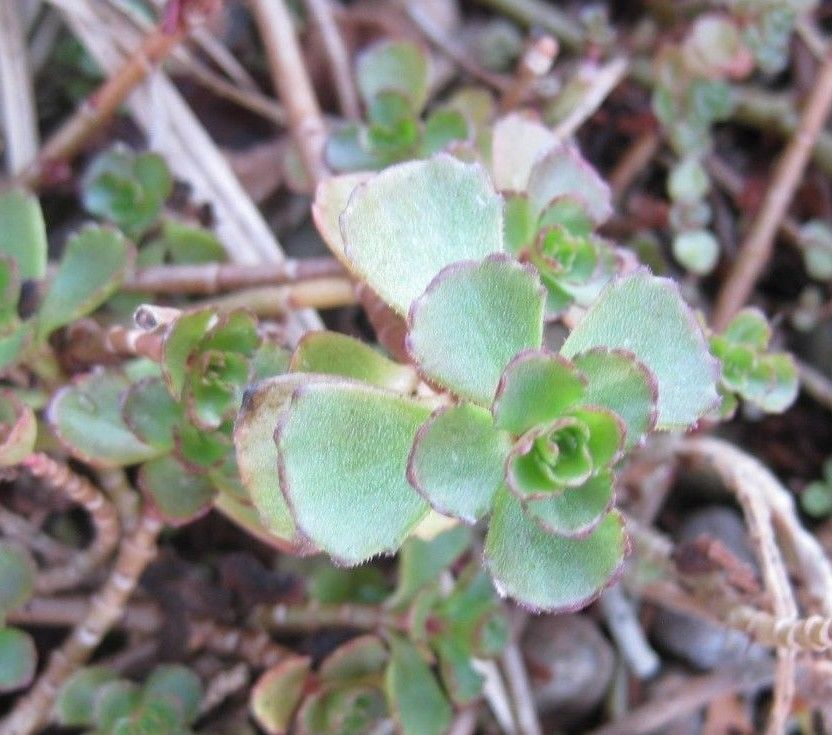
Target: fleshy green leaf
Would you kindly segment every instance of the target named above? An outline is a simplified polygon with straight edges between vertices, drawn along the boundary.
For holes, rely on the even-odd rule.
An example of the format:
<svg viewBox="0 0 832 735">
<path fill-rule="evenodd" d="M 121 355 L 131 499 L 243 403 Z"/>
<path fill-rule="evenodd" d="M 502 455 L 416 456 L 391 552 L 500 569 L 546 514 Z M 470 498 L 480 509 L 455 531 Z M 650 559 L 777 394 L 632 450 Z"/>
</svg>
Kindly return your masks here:
<svg viewBox="0 0 832 735">
<path fill-rule="evenodd" d="M 177 664 L 158 665 L 144 683 L 143 690 L 143 701 L 148 702 L 155 700 L 161 700 L 171 704 L 175 707 L 180 723 L 191 724 L 197 717 L 203 694 L 201 682 L 198 676 L 186 666 Z"/>
<path fill-rule="evenodd" d="M 180 399 L 186 382 L 189 357 L 205 337 L 210 327 L 215 323 L 217 318 L 211 309 L 207 308 L 184 313 L 176 319 L 165 337 L 161 362 L 163 375 L 171 395 L 176 399 Z"/>
<path fill-rule="evenodd" d="M 118 231 L 108 227 L 88 226 L 68 240 L 56 274 L 43 301 L 39 313 L 38 336 L 44 340 L 52 331 L 93 311 L 116 291 L 131 266 L 135 255 L 133 247 Z"/>
<path fill-rule="evenodd" d="M 361 53 L 356 64 L 356 76 L 358 88 L 367 107 L 376 96 L 384 92 L 397 91 L 409 100 L 414 113 L 419 113 L 427 101 L 429 76 L 429 59 L 420 46 L 410 41 L 389 41 L 385 40 L 375 44 Z"/>
<path fill-rule="evenodd" d="M 235 424 L 234 435 L 237 461 L 241 480 L 266 527 L 278 540 L 297 553 L 310 546 L 299 533 L 280 487 L 278 473 L 278 455 L 274 440 L 274 431 L 279 415 L 288 405 L 294 390 L 310 381 L 310 376 L 297 373 L 270 378 L 252 386 L 246 391 L 241 409 Z"/>
<path fill-rule="evenodd" d="M 172 449 L 174 445 L 174 429 L 184 417 L 181 405 L 172 399 L 161 378 L 152 377 L 143 379 L 130 385 L 123 396 L 121 414 L 125 424 L 141 442 L 165 451 Z"/>
<path fill-rule="evenodd" d="M 23 547 L 11 541 L 0 540 L 0 619 L 27 602 L 33 592 L 37 570 L 35 562 L 28 551 Z"/>
<path fill-rule="evenodd" d="M 401 315 L 406 315 L 412 302 L 419 296 L 442 268 L 456 261 L 481 258 L 502 249 L 502 205 L 483 169 L 475 164 L 465 164 L 447 155 L 441 154 L 428 160 L 412 161 L 388 168 L 355 190 L 341 218 L 341 228 L 345 244 L 345 255 L 351 266 L 382 299 Z"/>
<path fill-rule="evenodd" d="M 37 421 L 33 410 L 27 405 L 11 390 L 0 390 L 0 466 L 13 466 L 30 454 L 34 447 L 37 436 Z"/>
<path fill-rule="evenodd" d="M 547 532 L 563 536 L 582 537 L 592 531 L 611 507 L 614 499 L 613 476 L 609 470 L 595 476 L 579 487 L 565 489 L 562 493 L 545 498 L 532 498 L 524 503 L 524 512 L 535 521 Z"/>
<path fill-rule="evenodd" d="M 407 474 L 409 482 L 438 512 L 473 524 L 489 511 L 494 494 L 502 482 L 504 464 L 510 448 L 510 438 L 506 433 L 495 429 L 492 417 L 488 411 L 472 404 L 463 404 L 438 409 L 417 433 L 408 462 Z"/>
<path fill-rule="evenodd" d="M 0 195 L 0 254 L 8 256 L 16 261 L 20 281 L 42 279 L 46 275 L 47 255 L 47 239 L 45 225 L 40 205 L 36 197 L 21 190 L 11 190 Z"/>
<path fill-rule="evenodd" d="M 141 466 L 138 479 L 139 485 L 164 520 L 173 525 L 182 525 L 198 517 L 209 510 L 216 491 L 214 486 L 207 476 L 194 473 L 169 454 L 149 461 Z"/>
<path fill-rule="evenodd" d="M 452 710 L 450 704 L 438 684 L 433 674 L 414 646 L 405 639 L 396 636 L 391 638 L 391 659 L 385 677 L 385 684 L 389 705 L 400 728 L 402 735 L 443 735 L 451 724 Z"/>
<path fill-rule="evenodd" d="M 547 154 L 534 165 L 531 172 L 527 190 L 534 209 L 540 214 L 554 199 L 565 196 L 573 197 L 586 204 L 587 213 L 596 225 L 601 224 L 612 215 L 612 209 L 610 189 L 593 168 L 587 163 L 576 149 L 569 145 L 561 145 Z"/>
<path fill-rule="evenodd" d="M 502 374 L 492 408 L 496 426 L 515 435 L 520 435 L 535 426 L 552 421 L 580 401 L 584 393 L 586 381 L 570 362 L 559 356 L 542 351 L 527 351 L 519 354 L 509 363 Z"/>
<path fill-rule="evenodd" d="M 101 730 L 108 731 L 120 720 L 131 715 L 140 704 L 141 696 L 140 688 L 133 682 L 125 680 L 116 680 L 107 682 L 99 687 L 94 695 L 93 708 L 93 715 L 95 723 Z"/>
<path fill-rule="evenodd" d="M 282 661 L 262 674 L 252 689 L 249 706 L 253 717 L 260 727 L 270 735 L 283 735 L 288 729 L 295 711 L 300 702 L 310 667 L 310 661 L 308 657 L 293 656 Z"/>
<path fill-rule="evenodd" d="M 344 253 L 344 242 L 339 222 L 341 215 L 346 208 L 352 194 L 359 185 L 365 183 L 373 178 L 374 174 L 365 172 L 359 172 L 324 178 L 318 185 L 315 191 L 315 197 L 312 206 L 312 215 L 316 228 L 333 255 L 350 268 L 350 264 Z"/>
<path fill-rule="evenodd" d="M 394 594 L 387 602 L 388 607 L 396 608 L 411 600 L 414 595 L 427 584 L 435 580 L 443 570 L 452 564 L 465 550 L 470 542 L 471 532 L 466 526 L 458 525 L 441 533 L 428 542 L 416 537 L 409 538 L 403 545 L 399 555 L 398 574 L 398 585 Z"/>
<path fill-rule="evenodd" d="M 672 250 L 675 258 L 690 272 L 699 275 L 707 275 L 716 267 L 720 252 L 719 243 L 712 233 L 704 229 L 682 231 L 675 236 L 672 245 Z"/>
<path fill-rule="evenodd" d="M 504 216 L 505 249 L 516 256 L 533 243 L 536 234 L 538 222 L 536 214 L 532 209 L 528 197 L 524 194 L 505 194 Z"/>
<path fill-rule="evenodd" d="M 124 422 L 120 409 L 121 397 L 131 384 L 122 373 L 112 370 L 95 370 L 58 390 L 50 403 L 47 414 L 50 425 L 61 442 L 73 456 L 98 467 L 111 467 L 135 464 L 152 458 L 163 451 L 141 442 Z"/>
<path fill-rule="evenodd" d="M 357 564 L 377 554 L 395 551 L 427 512 L 427 506 L 406 481 L 407 458 L 417 429 L 429 415 L 429 410 L 419 403 L 357 383 L 335 380 L 330 383 L 311 383 L 296 389 L 289 408 L 281 415 L 275 435 L 278 450 L 280 483 L 298 526 L 317 546 L 345 564 Z"/>
<path fill-rule="evenodd" d="M 624 559 L 627 543 L 621 519 L 616 513 L 608 514 L 588 537 L 579 539 L 549 534 L 525 515 L 519 501 L 506 490 L 501 490 L 498 494 L 486 539 L 485 552 L 486 563 L 501 594 L 510 596 L 527 608 L 543 611 L 567 611 L 580 609 L 590 603 L 614 578 Z"/>
<path fill-rule="evenodd" d="M 290 370 L 294 372 L 314 373 L 340 376 L 359 380 L 375 386 L 402 393 L 410 393 L 418 382 L 418 377 L 410 366 L 402 365 L 387 358 L 377 351 L 357 339 L 336 332 L 322 331 L 308 333 L 300 340 L 291 359 Z"/>
<path fill-rule="evenodd" d="M 67 727 L 82 727 L 94 724 L 94 705 L 96 694 L 105 683 L 113 681 L 117 678 L 115 672 L 103 666 L 91 666 L 77 670 L 63 685 L 59 691 L 55 705 L 55 719 L 59 725 Z"/>
<path fill-rule="evenodd" d="M 747 345 L 762 350 L 767 347 L 771 338 L 771 328 L 764 314 L 758 309 L 752 307 L 743 309 L 733 318 L 724 331 L 722 336 L 731 343 Z"/>
<path fill-rule="evenodd" d="M 21 286 L 17 263 L 12 257 L 0 254 L 0 337 L 9 335 L 19 328 L 20 321 L 18 315 L 18 304 Z"/>
<path fill-rule="evenodd" d="M 564 343 L 561 352 L 569 358 L 596 347 L 619 348 L 632 352 L 656 377 L 659 392 L 657 429 L 684 429 L 694 423 L 717 404 L 716 381 L 719 367 L 709 353 L 701 327 L 689 308 L 682 299 L 675 284 L 667 279 L 653 277 L 644 269 L 618 279 L 605 289 Z"/>
<path fill-rule="evenodd" d="M 648 369 L 630 353 L 621 349 L 612 350 L 601 348 L 596 348 L 575 356 L 573 361 L 576 366 L 588 379 L 583 399 L 585 403 L 603 406 L 615 412 L 627 425 L 625 449 L 634 447 L 643 436 L 654 428 L 656 421 L 656 409 L 658 398 L 658 388 L 655 379 Z"/>
<path fill-rule="evenodd" d="M 377 636 L 368 634 L 357 637 L 340 646 L 323 661 L 319 669 L 319 676 L 321 680 L 329 684 L 344 683 L 365 680 L 381 674 L 388 659 L 388 653 L 381 640 Z"/>
<path fill-rule="evenodd" d="M 37 660 L 37 653 L 33 639 L 28 633 L 14 628 L 6 627 L 0 629 L 0 693 L 10 692 L 27 686 L 34 677 Z"/>
<path fill-rule="evenodd" d="M 763 360 L 771 370 L 774 377 L 773 383 L 762 397 L 756 401 L 761 408 L 770 413 L 781 413 L 791 406 L 796 399 L 799 391 L 799 374 L 795 363 L 792 357 L 785 353 L 775 353 L 764 357 Z"/>
<path fill-rule="evenodd" d="M 467 140 L 469 136 L 469 129 L 467 120 L 461 112 L 450 108 L 443 108 L 434 111 L 426 120 L 420 152 L 425 156 L 430 156 L 444 149 L 453 143 Z"/>
<path fill-rule="evenodd" d="M 491 405 L 503 369 L 515 355 L 525 349 L 539 347 L 542 341 L 544 293 L 536 274 L 506 256 L 491 256 L 482 261 L 457 263 L 443 270 L 430 284 L 425 292 L 412 306 L 406 343 L 408 351 L 425 375 L 457 394 L 485 406 Z"/>
<path fill-rule="evenodd" d="M 501 118 L 494 124 L 492 142 L 492 172 L 495 186 L 499 191 L 525 192 L 535 163 L 559 143 L 557 136 L 543 124 L 528 114 L 515 112 Z"/>
<path fill-rule="evenodd" d="M 471 653 L 461 640 L 455 637 L 449 636 L 436 641 L 436 651 L 438 655 L 441 675 L 444 683 L 455 703 L 462 706 L 469 704 L 480 696 L 482 692 L 483 678 L 472 665 L 472 657 Z"/>
</svg>

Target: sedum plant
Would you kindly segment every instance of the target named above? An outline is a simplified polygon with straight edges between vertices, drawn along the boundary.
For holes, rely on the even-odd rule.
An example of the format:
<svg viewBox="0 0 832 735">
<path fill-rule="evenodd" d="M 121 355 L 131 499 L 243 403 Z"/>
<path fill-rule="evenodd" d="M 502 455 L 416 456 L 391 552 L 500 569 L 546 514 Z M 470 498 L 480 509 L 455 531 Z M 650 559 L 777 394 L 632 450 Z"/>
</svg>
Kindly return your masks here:
<svg viewBox="0 0 832 735">
<path fill-rule="evenodd" d="M 461 571 L 452 577 L 448 568 L 462 564 L 470 541 L 470 531 L 462 526 L 445 531 L 429 542 L 413 537 L 403 544 L 398 567 L 398 587 L 382 602 L 380 632 L 355 637 L 328 655 L 314 671 L 308 657 L 289 656 L 263 674 L 251 692 L 250 710 L 261 728 L 271 735 L 281 735 L 289 731 L 311 735 L 370 735 L 393 719 L 403 735 L 440 735 L 449 729 L 454 706 L 468 706 L 482 694 L 483 679 L 474 662 L 497 657 L 508 639 L 508 624 L 486 576 L 475 562 L 464 564 Z M 320 601 L 321 586 L 332 586 L 323 567 L 310 575 Z M 341 583 L 338 598 L 341 602 L 362 600 L 358 585 L 347 596 Z M 342 569 L 340 582 L 352 575 Z"/>
<path fill-rule="evenodd" d="M 358 90 L 362 100 L 367 119 L 366 124 L 348 124 L 333 133 L 328 140 L 325 154 L 327 162 L 334 171 L 379 169 L 392 163 L 416 157 L 428 156 L 453 144 L 467 142 L 472 136 L 472 126 L 467 117 L 452 104 L 433 109 L 422 122 L 421 118 L 428 100 L 431 70 L 429 56 L 418 44 L 401 40 L 383 40 L 368 48 L 359 56 L 355 70 Z"/>
<path fill-rule="evenodd" d="M 557 352 L 543 347 L 547 292 L 533 258 L 522 263 L 508 251 L 503 202 L 484 168 L 442 155 L 389 168 L 356 187 L 340 215 L 340 232 L 326 228 L 336 220 L 325 210 L 342 205 L 347 182 L 334 181 L 319 192 L 317 219 L 336 255 L 406 322 L 406 353 L 424 383 L 402 390 L 401 365 L 381 359 L 367 347 L 338 337 L 341 359 L 331 360 L 322 349 L 314 360 L 302 341 L 291 363 L 295 370 L 252 387 L 234 429 L 238 460 L 253 501 L 271 530 L 281 527 L 345 565 L 356 565 L 378 554 L 394 552 L 432 511 L 464 523 L 486 522 L 484 562 L 499 590 L 534 610 L 574 609 L 593 599 L 616 576 L 628 547 L 621 518 L 613 508 L 615 465 L 652 429 L 686 429 L 716 406 L 718 370 L 700 326 L 671 283 L 640 269 L 612 279 L 590 306 Z M 588 185 L 601 182 L 573 149 L 557 148 L 529 166 L 538 178 L 532 203 L 568 202 L 560 232 L 585 231 L 606 208 Z"/>
<path fill-rule="evenodd" d="M 157 666 L 141 685 L 118 677 L 116 673 L 102 666 L 92 666 L 80 669 L 66 681 L 59 692 L 55 705 L 55 721 L 63 727 L 82 728 L 90 735 L 187 735 L 192 732 L 191 726 L 197 717 L 202 696 L 202 686 L 198 676 L 185 666 L 171 664 Z"/>
</svg>

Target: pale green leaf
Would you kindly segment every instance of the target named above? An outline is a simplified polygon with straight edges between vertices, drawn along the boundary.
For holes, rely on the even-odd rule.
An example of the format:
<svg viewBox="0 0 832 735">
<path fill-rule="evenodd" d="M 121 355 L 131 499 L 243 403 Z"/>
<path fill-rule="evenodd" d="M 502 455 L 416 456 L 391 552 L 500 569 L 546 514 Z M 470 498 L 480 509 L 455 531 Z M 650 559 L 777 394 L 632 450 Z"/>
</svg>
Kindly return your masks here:
<svg viewBox="0 0 832 735">
<path fill-rule="evenodd" d="M 67 243 L 56 274 L 50 285 L 39 312 L 38 337 L 44 340 L 52 331 L 93 311 L 118 289 L 133 261 L 135 253 L 132 244 L 118 231 L 108 227 L 88 226 L 70 238 Z"/>
<path fill-rule="evenodd" d="M 94 705 L 96 694 L 101 687 L 108 682 L 118 679 L 116 673 L 103 666 L 90 666 L 78 670 L 69 677 L 60 688 L 55 704 L 55 719 L 58 724 L 67 727 L 81 727 L 94 724 Z"/>
<path fill-rule="evenodd" d="M 202 685 L 198 675 L 182 664 L 165 664 L 157 666 L 145 682 L 143 688 L 143 698 L 145 702 L 157 699 L 161 699 L 175 706 L 179 721 L 186 724 L 192 723 L 198 715 L 200 703 L 203 695 Z"/>
<path fill-rule="evenodd" d="M 337 332 L 322 331 L 307 333 L 299 342 L 293 354 L 290 364 L 290 371 L 335 375 L 362 381 L 375 386 L 402 393 L 411 393 L 418 381 L 418 377 L 412 367 L 394 362 L 359 340 Z"/>
<path fill-rule="evenodd" d="M 536 212 L 541 213 L 554 199 L 566 196 L 584 203 L 588 214 L 596 225 L 601 224 L 612 215 L 612 207 L 610 189 L 590 164 L 585 161 L 577 149 L 570 145 L 561 145 L 552 150 L 536 163 L 532 169 L 527 189 L 530 200 Z"/>
<path fill-rule="evenodd" d="M 584 402 L 605 407 L 613 411 L 625 422 L 627 429 L 624 448 L 629 449 L 636 445 L 642 437 L 654 428 L 657 416 L 658 388 L 656 380 L 650 371 L 630 353 L 619 349 L 595 348 L 587 352 L 575 356 L 573 361 L 577 368 L 587 377 L 587 386 L 584 393 Z"/>
<path fill-rule="evenodd" d="M 613 579 L 622 565 L 627 545 L 621 517 L 615 513 L 608 514 L 588 537 L 582 539 L 553 535 L 546 532 L 524 513 L 519 500 L 503 489 L 498 493 L 486 540 L 485 559 L 499 592 L 513 598 L 525 607 L 537 611 L 573 611 L 588 605 Z"/>
<path fill-rule="evenodd" d="M 456 394 L 485 406 L 490 406 L 504 368 L 515 355 L 526 349 L 539 347 L 542 339 L 545 294 L 536 273 L 504 255 L 489 257 L 482 261 L 457 263 L 442 271 L 412 306 L 406 343 L 408 351 L 423 373 Z"/>
<path fill-rule="evenodd" d="M 16 609 L 28 601 L 34 589 L 37 568 L 34 560 L 26 548 L 13 542 L 5 540 L 0 540 L 0 619 L 4 618 L 8 613 Z"/>
<path fill-rule="evenodd" d="M 697 421 L 718 403 L 716 388 L 718 364 L 710 354 L 700 325 L 679 294 L 677 286 L 670 280 L 652 276 L 643 269 L 616 280 L 605 289 L 564 343 L 561 352 L 568 357 L 599 347 L 628 350 L 652 372 L 657 381 L 659 394 L 657 429 L 684 429 Z"/>
<path fill-rule="evenodd" d="M 279 415 L 288 405 L 294 390 L 310 381 L 310 376 L 297 373 L 268 378 L 248 388 L 234 427 L 234 441 L 240 478 L 269 533 L 287 547 L 298 552 L 310 546 L 299 533 L 280 487 L 278 473 L 278 455 L 274 440 L 274 432 Z"/>
<path fill-rule="evenodd" d="M 310 659 L 306 657 L 292 656 L 280 662 L 262 674 L 252 689 L 249 706 L 253 717 L 260 727 L 270 735 L 283 735 L 289 728 L 293 715 L 303 696 L 304 688 L 310 669 Z"/>
<path fill-rule="evenodd" d="M 553 132 L 536 118 L 527 113 L 513 112 L 501 118 L 494 124 L 492 136 L 492 151 L 491 166 L 495 186 L 499 191 L 526 192 L 532 169 L 535 163 L 558 144 L 558 138 Z"/>
<path fill-rule="evenodd" d="M 547 532 L 564 536 L 583 537 L 592 531 L 612 505 L 614 498 L 613 476 L 610 471 L 605 471 L 590 479 L 581 486 L 565 489 L 561 494 L 554 494 L 546 498 L 533 498 L 524 502 L 524 512 L 535 521 Z"/>
<path fill-rule="evenodd" d="M 356 64 L 356 77 L 358 88 L 366 106 L 369 106 L 375 97 L 382 93 L 393 91 L 398 92 L 409 99 L 413 113 L 419 113 L 427 101 L 430 68 L 428 56 L 422 48 L 413 42 L 400 40 L 385 40 L 377 43 L 362 52 Z"/>
<path fill-rule="evenodd" d="M 530 351 L 519 353 L 509 364 L 501 376 L 492 408 L 496 426 L 517 436 L 540 424 L 551 422 L 580 401 L 584 393 L 585 379 L 568 360 L 544 351 Z"/>
<path fill-rule="evenodd" d="M 59 389 L 50 403 L 47 414 L 50 425 L 60 441 L 74 457 L 98 467 L 110 467 L 134 464 L 150 459 L 164 451 L 146 444 L 139 440 L 124 422 L 120 408 L 121 398 L 130 385 L 128 379 L 120 372 L 113 370 L 96 370 Z"/>
<path fill-rule="evenodd" d="M 340 225 L 340 217 L 346 208 L 352 194 L 359 185 L 365 183 L 373 178 L 374 174 L 366 172 L 358 172 L 324 178 L 316 187 L 314 200 L 312 206 L 312 217 L 318 232 L 335 257 L 350 268 L 350 263 L 344 254 L 344 242 Z"/>
<path fill-rule="evenodd" d="M 37 652 L 32 637 L 24 631 L 9 627 L 0 628 L 0 693 L 10 692 L 27 686 L 34 677 L 37 660 Z"/>
<path fill-rule="evenodd" d="M 390 708 L 399 726 L 402 735 L 444 735 L 450 726 L 452 715 L 452 710 L 450 704 L 429 667 L 422 658 L 416 648 L 407 640 L 394 635 L 391 639 L 391 659 L 385 677 L 385 687 Z"/>
<path fill-rule="evenodd" d="M 39 202 L 35 196 L 21 190 L 12 190 L 0 195 L 0 254 L 9 256 L 16 261 L 21 281 L 32 279 L 37 280 L 45 277 L 47 263 L 47 240 L 45 224 Z"/>
<path fill-rule="evenodd" d="M 406 480 L 407 457 L 417 430 L 429 414 L 429 409 L 414 401 L 361 384 L 334 379 L 329 383 L 311 382 L 295 391 L 289 408 L 281 415 L 275 437 L 277 443 L 280 483 L 298 526 L 317 546 L 345 564 L 357 564 L 380 553 L 395 551 L 427 512 L 427 506 Z"/>
<path fill-rule="evenodd" d="M 345 244 L 345 255 L 351 266 L 382 299 L 401 315 L 406 315 L 412 302 L 419 296 L 442 268 L 456 261 L 480 258 L 502 250 L 502 205 L 481 165 L 463 163 L 444 153 L 428 160 L 412 161 L 388 168 L 355 190 L 341 218 L 341 228 Z"/>
<path fill-rule="evenodd" d="M 181 525 L 193 520 L 209 510 L 216 491 L 214 485 L 206 475 L 196 473 L 183 465 L 170 454 L 144 463 L 139 470 L 138 484 L 163 519 L 173 525 Z"/>
<path fill-rule="evenodd" d="M 408 463 L 408 481 L 438 512 L 473 524 L 490 510 L 493 495 L 502 483 L 504 466 L 510 447 L 510 435 L 495 428 L 491 414 L 486 410 L 472 404 L 463 404 L 438 409 L 417 433 Z"/>
</svg>

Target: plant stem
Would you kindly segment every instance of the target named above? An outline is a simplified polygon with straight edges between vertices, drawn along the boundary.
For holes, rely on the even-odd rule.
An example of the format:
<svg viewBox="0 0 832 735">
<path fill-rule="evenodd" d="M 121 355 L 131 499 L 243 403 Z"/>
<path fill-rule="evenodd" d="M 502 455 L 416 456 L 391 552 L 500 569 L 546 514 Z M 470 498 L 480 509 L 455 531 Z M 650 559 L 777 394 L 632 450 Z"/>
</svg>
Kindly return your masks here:
<svg viewBox="0 0 832 735">
<path fill-rule="evenodd" d="M 30 691 L 16 702 L 15 706 L 0 725 L 0 735 L 30 735 L 48 720 L 59 689 L 74 672 L 87 661 L 107 633 L 123 615 L 125 604 L 133 592 L 143 571 L 156 553 L 156 541 L 163 523 L 152 515 L 144 514 L 134 534 L 123 540 L 113 570 L 99 592 L 92 597 L 90 608 L 86 617 L 51 656 L 46 667 Z"/>
<path fill-rule="evenodd" d="M 329 174 L 322 160 L 326 137 L 326 127 L 305 66 L 294 28 L 294 24 L 284 0 L 253 0 L 252 5 L 267 55 L 274 83 L 287 112 L 290 129 L 301 156 L 307 174 L 314 185 Z"/>
<path fill-rule="evenodd" d="M 90 604 L 86 596 L 69 596 L 64 595 L 56 597 L 35 597 L 23 606 L 10 613 L 7 618 L 8 622 L 28 626 L 51 627 L 73 627 L 85 619 L 89 612 Z M 155 603 L 135 601 L 125 608 L 123 619 L 119 623 L 119 627 L 141 633 L 150 634 L 157 632 L 163 622 L 159 609 Z"/>
<path fill-rule="evenodd" d="M 310 16 L 314 21 L 320 32 L 339 102 L 340 109 L 346 119 L 359 120 L 361 116 L 359 100 L 352 74 L 349 54 L 334 17 L 332 4 L 332 0 L 305 0 L 305 4 Z"/>
<path fill-rule="evenodd" d="M 557 37 L 565 47 L 573 51 L 579 50 L 584 41 L 584 33 L 581 26 L 555 4 L 538 0 L 478 0 L 479 2 L 507 15 L 529 26 L 537 26 Z"/>
<path fill-rule="evenodd" d="M 32 475 L 56 491 L 61 493 L 74 502 L 82 506 L 91 517 L 95 530 L 94 540 L 89 547 L 73 556 L 67 564 L 39 572 L 36 582 L 36 591 L 49 594 L 76 586 L 94 569 L 106 560 L 118 543 L 120 530 L 117 512 L 101 491 L 85 478 L 72 472 L 66 465 L 58 462 L 43 453 L 35 453 L 26 458 L 21 464 Z"/>
<path fill-rule="evenodd" d="M 194 304 L 201 306 L 212 306 L 224 312 L 246 307 L 260 317 L 274 318 L 283 317 L 293 311 L 306 308 L 325 309 L 352 305 L 358 303 L 353 282 L 345 277 L 311 279 L 286 286 L 252 288 Z"/>
<path fill-rule="evenodd" d="M 215 263 L 155 266 L 139 270 L 122 284 L 122 290 L 133 292 L 151 292 L 155 294 L 182 294 L 211 295 L 243 288 L 267 285 L 278 285 L 318 278 L 344 275 L 344 267 L 333 257 L 312 257 L 300 259 L 289 259 L 279 262 L 248 265 L 233 263 Z"/>
<path fill-rule="evenodd" d="M 327 627 L 347 627 L 373 631 L 387 626 L 398 627 L 395 619 L 390 617 L 380 606 L 345 603 L 344 604 L 324 605 L 314 602 L 301 605 L 280 604 L 263 611 L 259 616 L 259 621 L 264 627 L 281 631 L 312 631 Z"/>
<path fill-rule="evenodd" d="M 816 83 L 802 113 L 797 129 L 777 164 L 760 210 L 740 249 L 739 256 L 720 291 L 715 308 L 713 322 L 716 329 L 720 331 L 725 328 L 735 314 L 747 301 L 759 277 L 770 259 L 777 229 L 786 213 L 800 179 L 809 160 L 812 150 L 832 105 L 832 51 L 827 56 L 819 72 Z"/>
<path fill-rule="evenodd" d="M 18 173 L 36 157 L 38 145 L 38 134 L 37 119 L 28 61 L 29 57 L 18 0 L 0 0 L 0 94 L 5 136 L 7 168 L 13 174 Z"/>
<path fill-rule="evenodd" d="M 512 83 L 505 88 L 499 105 L 502 112 L 508 112 L 521 105 L 532 87 L 537 80 L 549 73 L 559 50 L 558 42 L 550 36 L 545 35 L 532 41 L 526 48 L 518 61 Z"/>
<path fill-rule="evenodd" d="M 36 159 L 20 174 L 19 182 L 33 188 L 37 187 L 54 171 L 54 167 L 72 158 L 82 146 L 90 135 L 114 115 L 133 89 L 149 75 L 153 68 L 164 60 L 187 34 L 187 27 L 184 21 L 171 30 L 160 24 L 145 37 L 139 49 L 130 56 L 121 67 L 84 101 L 74 114 L 53 133 L 41 149 Z"/>
<path fill-rule="evenodd" d="M 499 659 L 500 667 L 505 679 L 510 696 L 517 723 L 517 729 L 518 735 L 542 735 L 542 730 L 539 722 L 528 676 L 518 645 L 514 642 L 510 642 L 504 650 Z"/>
<path fill-rule="evenodd" d="M 605 591 L 598 602 L 611 635 L 629 668 L 636 677 L 641 680 L 648 679 L 657 673 L 661 665 L 660 658 L 650 645 L 640 624 L 633 602 L 629 600 L 620 586 L 615 586 Z"/>
</svg>

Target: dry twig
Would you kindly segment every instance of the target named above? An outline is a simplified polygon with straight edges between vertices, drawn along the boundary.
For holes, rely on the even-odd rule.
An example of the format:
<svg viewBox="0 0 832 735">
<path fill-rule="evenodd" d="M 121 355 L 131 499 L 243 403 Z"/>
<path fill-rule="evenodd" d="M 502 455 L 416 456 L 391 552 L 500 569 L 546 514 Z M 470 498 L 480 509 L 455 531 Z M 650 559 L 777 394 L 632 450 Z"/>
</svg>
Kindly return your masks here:
<svg viewBox="0 0 832 735">
<path fill-rule="evenodd" d="M 9 714 L 0 724 L 0 735 L 30 735 L 48 720 L 56 696 L 61 686 L 75 670 L 87 661 L 106 634 L 123 615 L 125 605 L 137 585 L 139 577 L 156 552 L 156 540 L 163 523 L 153 516 L 144 514 L 134 534 L 123 540 L 113 570 L 99 592 L 93 596 L 87 616 L 72 632 L 60 647 L 53 652 L 46 667 L 30 691 L 18 700 Z"/>
<path fill-rule="evenodd" d="M 38 592 L 48 594 L 74 587 L 86 578 L 91 572 L 108 558 L 118 543 L 120 532 L 118 516 L 114 507 L 101 491 L 85 478 L 74 473 L 65 465 L 40 452 L 29 456 L 21 463 L 30 473 L 52 489 L 64 495 L 73 502 L 81 505 L 90 516 L 95 528 L 95 535 L 91 544 L 84 550 L 74 555 L 65 565 L 41 571 L 37 576 L 36 587 Z"/>
<path fill-rule="evenodd" d="M 293 137 L 298 148 L 307 174 L 315 184 L 327 175 L 323 159 L 323 154 L 326 136 L 326 127 L 300 50 L 291 15 L 283 0 L 253 0 L 252 4 L 266 51 L 275 86 L 286 108 Z"/>
<path fill-rule="evenodd" d="M 304 0 L 310 16 L 320 32 L 332 75 L 341 110 L 345 118 L 352 120 L 360 120 L 361 114 L 358 95 L 352 74 L 349 54 L 334 17 L 332 4 L 332 0 Z"/>
<path fill-rule="evenodd" d="M 819 72 L 816 83 L 802 113 L 798 127 L 774 170 L 764 201 L 740 249 L 739 256 L 728 277 L 723 284 L 714 310 L 713 323 L 717 330 L 724 329 L 733 316 L 747 301 L 757 280 L 770 259 L 776 232 L 786 212 L 832 105 L 832 52 L 829 52 Z"/>
</svg>

